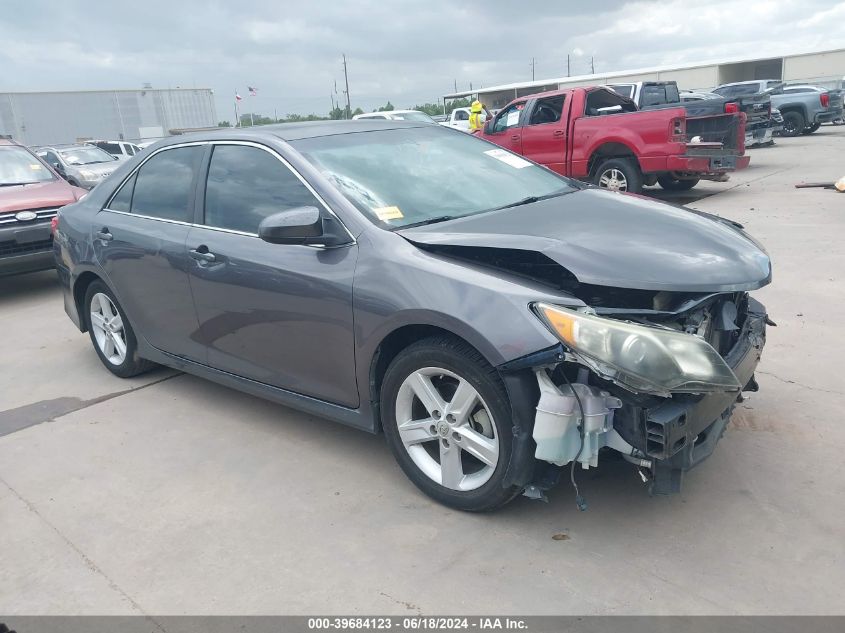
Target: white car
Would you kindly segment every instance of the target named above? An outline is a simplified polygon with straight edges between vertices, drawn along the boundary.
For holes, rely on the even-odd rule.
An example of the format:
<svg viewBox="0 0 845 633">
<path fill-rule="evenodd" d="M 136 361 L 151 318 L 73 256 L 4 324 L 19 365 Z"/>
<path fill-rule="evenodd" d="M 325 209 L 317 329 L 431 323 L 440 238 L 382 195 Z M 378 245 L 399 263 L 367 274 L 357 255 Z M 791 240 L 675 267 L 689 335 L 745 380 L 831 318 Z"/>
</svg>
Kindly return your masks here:
<svg viewBox="0 0 845 633">
<path fill-rule="evenodd" d="M 117 140 L 110 141 L 104 140 L 90 140 L 85 143 L 98 147 L 120 160 L 125 160 L 132 157 L 137 153 L 141 151 L 141 147 L 133 143 Z"/>
<path fill-rule="evenodd" d="M 392 110 L 390 111 L 383 111 L 359 114 L 353 116 L 353 120 L 364 119 L 404 120 L 437 124 L 432 117 L 423 112 L 412 110 Z"/>
<path fill-rule="evenodd" d="M 467 107 L 460 107 L 453 110 L 445 121 L 441 122 L 440 125 L 461 130 L 470 133 L 469 121 L 471 113 L 471 109 Z M 481 114 L 481 119 L 482 125 L 489 118 L 493 118 L 494 114 L 484 108 Z"/>
</svg>

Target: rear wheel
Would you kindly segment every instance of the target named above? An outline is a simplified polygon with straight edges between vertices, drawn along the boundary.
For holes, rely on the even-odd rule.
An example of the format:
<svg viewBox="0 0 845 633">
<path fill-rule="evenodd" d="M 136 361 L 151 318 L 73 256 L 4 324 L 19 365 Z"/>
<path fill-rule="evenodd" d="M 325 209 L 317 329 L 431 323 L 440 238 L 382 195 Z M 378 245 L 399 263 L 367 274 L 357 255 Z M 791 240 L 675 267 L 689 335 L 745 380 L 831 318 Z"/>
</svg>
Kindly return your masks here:
<svg viewBox="0 0 845 633">
<path fill-rule="evenodd" d="M 139 357 L 137 351 L 137 339 L 125 314 L 110 289 L 102 281 L 94 281 L 88 287 L 84 299 L 85 316 L 91 340 L 96 352 L 104 366 L 115 375 L 124 378 L 132 377 L 149 370 L 156 365 Z"/>
<path fill-rule="evenodd" d="M 806 122 L 804 117 L 800 112 L 790 111 L 783 114 L 784 121 L 781 133 L 782 136 L 793 137 L 801 134 L 806 126 Z"/>
<path fill-rule="evenodd" d="M 822 124 L 818 123 L 814 123 L 814 124 L 804 129 L 802 133 L 805 135 L 811 134 L 818 130 Z"/>
<path fill-rule="evenodd" d="M 593 183 L 600 187 L 613 191 L 619 191 L 635 193 L 642 193 L 643 177 L 639 167 L 633 159 L 619 158 L 611 158 L 603 161 L 596 167 L 593 179 Z"/>
<path fill-rule="evenodd" d="M 663 189 L 669 191 L 683 191 L 690 190 L 698 184 L 700 180 L 699 178 L 683 179 L 678 179 L 666 174 L 658 177 L 658 182 Z"/>
<path fill-rule="evenodd" d="M 507 394 L 496 371 L 478 352 L 462 341 L 445 336 L 425 339 L 406 348 L 388 367 L 381 387 L 381 412 L 384 431 L 392 452 L 403 471 L 419 489 L 444 505 L 467 511 L 485 511 L 495 509 L 513 499 L 522 489 L 513 486 L 503 487 L 502 483 L 512 452 L 511 411 Z"/>
</svg>

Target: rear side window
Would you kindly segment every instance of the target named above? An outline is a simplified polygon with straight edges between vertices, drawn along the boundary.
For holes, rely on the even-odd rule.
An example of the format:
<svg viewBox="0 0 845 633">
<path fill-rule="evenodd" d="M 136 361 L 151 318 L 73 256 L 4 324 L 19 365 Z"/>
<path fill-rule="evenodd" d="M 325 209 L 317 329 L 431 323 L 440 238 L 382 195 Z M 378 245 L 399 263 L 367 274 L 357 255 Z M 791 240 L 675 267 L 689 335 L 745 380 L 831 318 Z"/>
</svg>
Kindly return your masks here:
<svg viewBox="0 0 845 633">
<path fill-rule="evenodd" d="M 102 142 L 100 143 L 96 143 L 96 145 L 108 153 L 117 155 L 122 153 L 119 144 L 106 142 Z"/>
<path fill-rule="evenodd" d="M 621 95 L 629 98 L 633 98 L 635 87 L 634 85 L 626 84 L 621 84 L 617 85 L 609 85 L 608 87 L 616 92 Z"/>
<path fill-rule="evenodd" d="M 538 100 L 531 115 L 529 125 L 536 125 L 559 122 L 561 118 L 562 110 L 564 102 L 564 95 L 553 97 Z"/>
<path fill-rule="evenodd" d="M 195 179 L 203 153 L 204 147 L 200 146 L 177 147 L 163 151 L 150 158 L 140 169 L 136 178 L 131 209 L 132 213 L 158 218 L 186 222 L 191 222 L 193 213 L 191 207 Z"/>
<path fill-rule="evenodd" d="M 317 199 L 288 167 L 272 154 L 256 147 L 236 145 L 219 145 L 214 148 L 209 168 L 205 199 L 205 224 L 209 226 L 257 234 L 260 222 L 268 216 L 290 208 L 305 206 L 321 206 Z"/>
<path fill-rule="evenodd" d="M 463 110 L 457 110 L 455 113 L 454 120 L 459 121 L 468 121 L 469 119 L 469 113 Z"/>
<path fill-rule="evenodd" d="M 130 212 L 133 192 L 137 173 L 136 172 L 125 182 L 111 200 L 106 208 L 116 211 Z"/>
</svg>

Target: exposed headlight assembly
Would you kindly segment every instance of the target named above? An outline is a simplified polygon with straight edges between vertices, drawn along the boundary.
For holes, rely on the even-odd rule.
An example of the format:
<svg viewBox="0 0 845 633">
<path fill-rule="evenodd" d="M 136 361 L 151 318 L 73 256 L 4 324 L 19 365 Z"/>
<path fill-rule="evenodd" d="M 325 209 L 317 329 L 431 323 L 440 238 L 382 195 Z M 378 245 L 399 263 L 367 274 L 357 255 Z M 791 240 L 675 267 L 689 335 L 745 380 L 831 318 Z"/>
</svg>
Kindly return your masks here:
<svg viewBox="0 0 845 633">
<path fill-rule="evenodd" d="M 643 326 L 587 314 L 543 303 L 537 303 L 533 306 L 539 317 L 570 351 L 602 377 L 612 380 L 633 391 L 663 395 L 673 392 L 697 393 L 716 391 L 738 391 L 741 387 L 734 373 L 714 348 L 699 337 L 689 334 Z"/>
<path fill-rule="evenodd" d="M 86 180 L 94 180 L 98 178 L 98 174 L 90 170 L 81 169 L 79 171 L 80 177 Z"/>
</svg>

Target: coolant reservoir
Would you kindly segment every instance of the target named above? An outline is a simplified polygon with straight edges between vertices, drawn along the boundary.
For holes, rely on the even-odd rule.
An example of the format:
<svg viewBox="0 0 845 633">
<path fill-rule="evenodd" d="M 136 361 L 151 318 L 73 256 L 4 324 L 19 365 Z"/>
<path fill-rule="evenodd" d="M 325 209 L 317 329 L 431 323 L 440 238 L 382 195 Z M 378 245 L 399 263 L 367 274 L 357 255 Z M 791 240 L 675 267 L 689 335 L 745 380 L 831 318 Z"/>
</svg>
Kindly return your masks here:
<svg viewBox="0 0 845 633">
<path fill-rule="evenodd" d="M 541 394 L 537 407 L 533 435 L 536 445 L 535 458 L 562 466 L 577 458 L 585 464 L 595 465 L 598 449 L 604 446 L 604 434 L 612 428 L 612 410 L 621 406 L 621 401 L 596 387 L 578 383 L 556 387 L 544 369 L 536 372 Z M 585 437 L 583 450 L 578 457 L 581 440 L 578 428 L 580 412 L 573 390 L 577 392 L 584 410 L 585 421 L 584 428 Z"/>
</svg>

